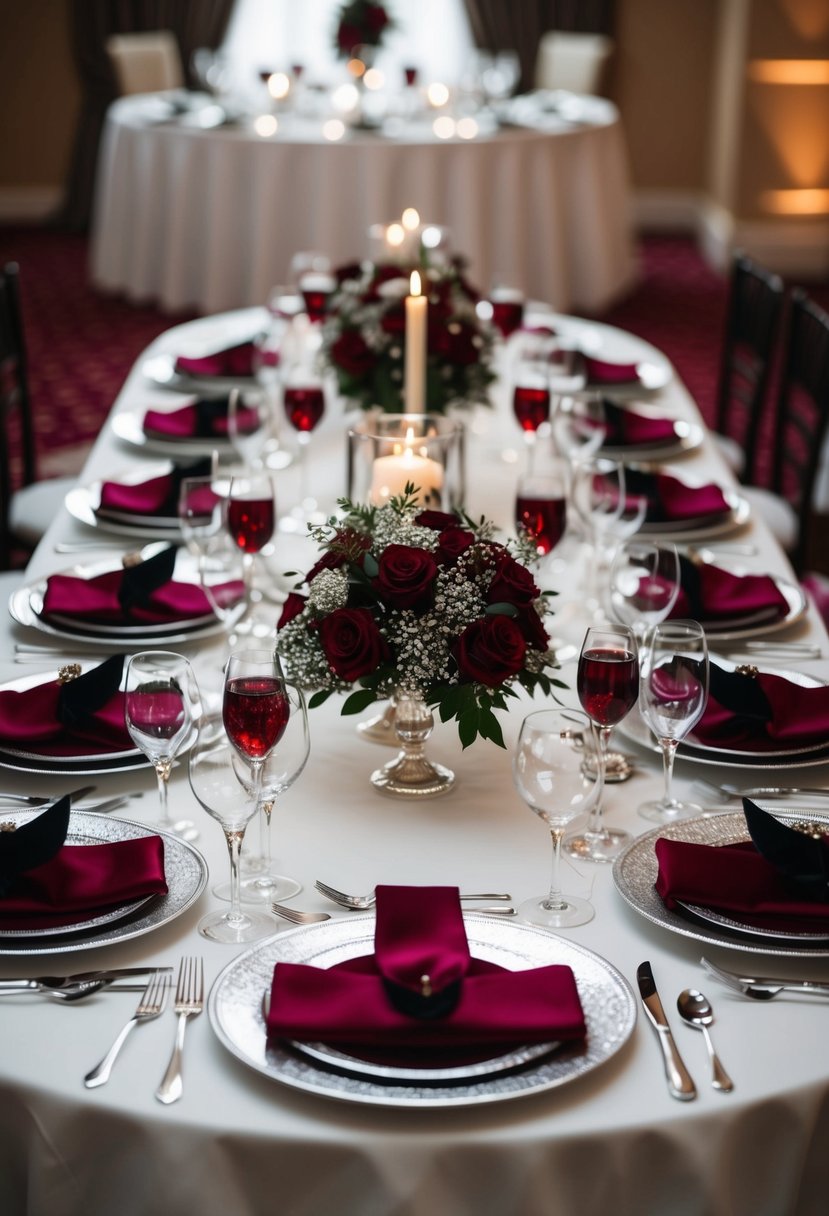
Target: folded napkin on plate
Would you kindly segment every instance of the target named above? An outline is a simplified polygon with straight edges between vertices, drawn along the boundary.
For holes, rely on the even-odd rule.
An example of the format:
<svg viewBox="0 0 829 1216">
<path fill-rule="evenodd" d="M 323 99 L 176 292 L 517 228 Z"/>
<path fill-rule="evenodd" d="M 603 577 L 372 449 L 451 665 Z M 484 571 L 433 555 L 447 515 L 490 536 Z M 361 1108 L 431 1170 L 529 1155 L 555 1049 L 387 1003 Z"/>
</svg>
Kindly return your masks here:
<svg viewBox="0 0 829 1216">
<path fill-rule="evenodd" d="M 139 483 L 127 484 L 120 482 L 104 481 L 101 487 L 100 500 L 97 512 L 102 514 L 113 512 L 152 516 L 173 517 L 177 515 L 178 500 L 181 484 L 184 479 L 211 475 L 212 461 L 210 457 L 187 464 L 175 464 L 170 472 Z M 210 507 L 205 513 L 210 515 Z"/>
<path fill-rule="evenodd" d="M 599 384 L 625 384 L 639 381 L 638 367 L 637 363 L 623 363 L 601 360 L 585 354 L 583 357 L 586 376 L 588 383 Z"/>
<path fill-rule="evenodd" d="M 486 1046 L 581 1039 L 586 1034 L 583 1013 L 571 968 L 558 964 L 515 973 L 470 957 L 457 888 L 377 887 L 375 953 L 326 969 L 299 964 L 277 963 L 274 972 L 267 1023 L 269 1035 L 365 1047 L 376 1052 L 385 1049 L 453 1049 L 461 1055 Z M 418 1063 L 429 1066 L 428 1061 L 417 1056 Z"/>
<path fill-rule="evenodd" d="M 752 614 L 762 614 L 770 620 L 778 619 L 788 613 L 788 603 L 772 577 L 765 575 L 735 575 L 714 565 L 695 562 L 680 555 L 680 591 L 670 615 L 675 618 L 690 618 L 704 622 L 722 622 Z"/>
<path fill-rule="evenodd" d="M 123 671 L 123 655 L 115 655 L 84 674 L 63 684 L 56 678 L 20 691 L 9 689 L 0 691 L 0 747 L 6 746 L 51 756 L 66 756 L 125 751 L 134 747 L 125 724 L 125 694 L 119 690 Z"/>
<path fill-rule="evenodd" d="M 606 437 L 603 443 L 614 446 L 640 446 L 661 443 L 676 439 L 675 421 L 667 418 L 659 418 L 637 412 L 605 399 L 604 404 Z"/>
<path fill-rule="evenodd" d="M 0 928 L 7 930 L 58 927 L 94 917 L 104 911 L 146 896 L 166 893 L 163 840 L 157 835 L 96 845 L 67 845 L 65 841 L 70 819 L 69 797 L 64 797 L 33 820 L 9 832 L 0 833 Z"/>
<path fill-rule="evenodd" d="M 123 570 L 115 570 L 90 579 L 67 575 L 53 575 L 47 581 L 41 616 L 45 619 L 56 616 L 73 619 L 80 628 L 84 621 L 103 624 L 160 624 L 182 622 L 211 615 L 211 605 L 203 589 L 196 584 L 171 581 L 177 551 L 172 545 L 150 559 Z M 245 592 L 241 582 L 230 582 L 218 590 L 222 593 L 237 591 L 240 599 Z"/>
<path fill-rule="evenodd" d="M 706 710 L 694 729 L 689 741 L 723 749 L 734 748 L 761 753 L 819 745 L 829 740 L 829 686 L 805 687 L 780 675 L 763 672 L 752 675 L 739 671 L 730 672 L 711 661 L 709 669 L 710 690 Z"/>
<path fill-rule="evenodd" d="M 197 357 L 180 356 L 176 358 L 175 369 L 179 374 L 200 376 L 241 377 L 250 377 L 254 374 L 253 367 L 254 344 L 251 340 L 227 348 L 221 349 L 205 356 Z"/>
<path fill-rule="evenodd" d="M 144 416 L 143 427 L 145 434 L 175 440 L 226 438 L 228 434 L 228 397 L 198 399 L 173 411 L 147 410 Z M 259 413 L 251 407 L 243 407 L 237 411 L 237 422 L 240 430 L 244 433 L 254 432 L 259 427 Z"/>
<path fill-rule="evenodd" d="M 730 509 L 722 490 L 712 483 L 696 487 L 687 485 L 669 474 L 653 473 L 628 468 L 624 471 L 627 496 L 645 496 L 648 500 L 646 522 L 677 522 L 727 514 Z"/>
<path fill-rule="evenodd" d="M 658 871 L 656 890 L 668 908 L 675 909 L 677 900 L 716 910 L 756 926 L 790 931 L 829 930 L 829 908 L 827 878 L 829 871 L 829 835 L 817 841 L 775 821 L 764 825 L 761 820 L 773 818 L 745 798 L 746 820 L 753 837 L 752 841 L 716 846 L 658 838 L 655 844 Z M 790 849 L 800 856 L 801 841 L 804 849 L 802 862 L 790 863 L 785 844 L 777 843 L 786 837 L 797 837 Z M 760 852 L 755 835 L 764 838 Z"/>
</svg>

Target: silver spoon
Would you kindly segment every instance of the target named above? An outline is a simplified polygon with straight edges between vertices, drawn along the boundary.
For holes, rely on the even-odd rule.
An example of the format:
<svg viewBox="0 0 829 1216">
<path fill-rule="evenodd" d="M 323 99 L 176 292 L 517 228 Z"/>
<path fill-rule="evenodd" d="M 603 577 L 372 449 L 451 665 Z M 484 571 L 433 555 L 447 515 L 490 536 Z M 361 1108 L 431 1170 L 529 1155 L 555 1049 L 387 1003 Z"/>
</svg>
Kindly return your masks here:
<svg viewBox="0 0 829 1216">
<path fill-rule="evenodd" d="M 732 1092 L 734 1085 L 719 1059 L 707 1028 L 714 1020 L 712 1006 L 703 993 L 694 989 L 688 989 L 681 992 L 677 1000 L 678 1011 L 686 1023 L 702 1031 L 705 1041 L 712 1069 L 712 1085 L 714 1089 L 724 1092 Z"/>
</svg>

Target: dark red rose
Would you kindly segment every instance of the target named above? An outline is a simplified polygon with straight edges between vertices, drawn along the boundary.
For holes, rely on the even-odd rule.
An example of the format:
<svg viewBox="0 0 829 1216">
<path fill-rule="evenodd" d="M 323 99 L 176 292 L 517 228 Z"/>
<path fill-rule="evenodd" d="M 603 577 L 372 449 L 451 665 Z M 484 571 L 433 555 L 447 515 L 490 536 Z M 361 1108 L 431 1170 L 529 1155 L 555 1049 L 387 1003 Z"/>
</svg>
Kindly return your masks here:
<svg viewBox="0 0 829 1216">
<path fill-rule="evenodd" d="M 379 288 L 385 283 L 399 278 L 406 279 L 406 273 L 397 265 L 378 265 L 375 270 L 364 297 L 366 302 L 372 302 L 380 298 Z"/>
<path fill-rule="evenodd" d="M 359 333 L 353 330 L 345 330 L 331 346 L 330 355 L 333 363 L 352 376 L 361 376 L 370 371 L 375 362 L 375 356 Z"/>
<path fill-rule="evenodd" d="M 424 510 L 417 515 L 414 520 L 415 524 L 419 526 L 429 528 L 439 532 L 446 528 L 459 525 L 460 521 L 459 517 L 453 513 L 443 512 L 435 510 Z"/>
<path fill-rule="evenodd" d="M 317 627 L 322 647 L 331 670 L 344 681 L 352 682 L 374 671 L 387 656 L 387 648 L 370 610 L 363 608 L 344 608 L 336 610 L 320 621 Z"/>
<path fill-rule="evenodd" d="M 363 41 L 360 29 L 355 25 L 344 21 L 340 23 L 337 32 L 337 44 L 341 51 L 345 52 L 349 52 Z"/>
<path fill-rule="evenodd" d="M 379 35 L 386 27 L 389 23 L 389 17 L 382 5 L 372 4 L 367 7 L 365 14 L 365 18 L 367 26 L 375 35 Z"/>
<path fill-rule="evenodd" d="M 349 280 L 358 279 L 362 276 L 363 268 L 361 262 L 353 262 L 342 265 L 334 271 L 338 284 L 341 284 Z"/>
<path fill-rule="evenodd" d="M 442 530 L 439 536 L 439 544 L 436 553 L 437 560 L 444 565 L 451 565 L 455 563 L 458 557 L 468 549 L 475 541 L 475 535 L 470 531 L 457 526 L 452 526 Z"/>
<path fill-rule="evenodd" d="M 306 574 L 306 582 L 310 583 L 314 577 L 323 570 L 330 569 L 337 569 L 346 563 L 346 551 L 354 555 L 367 551 L 371 544 L 371 537 L 348 528 L 339 530 L 331 543 L 334 548 L 325 550 Z"/>
<path fill-rule="evenodd" d="M 457 321 L 450 321 L 449 323 L 434 330 L 429 334 L 429 353 L 436 355 L 454 365 L 468 366 L 479 361 L 480 350 L 473 340 L 477 335 L 477 331 L 470 325 Z"/>
<path fill-rule="evenodd" d="M 540 592 L 529 570 L 508 554 L 501 554 L 488 593 L 488 603 L 506 602 L 519 607 L 528 606 L 539 596 Z"/>
<path fill-rule="evenodd" d="M 519 610 L 516 620 L 527 643 L 532 648 L 543 652 L 549 648 L 550 640 L 542 620 L 534 608 L 530 606 Z"/>
<path fill-rule="evenodd" d="M 288 595 L 283 607 L 277 626 L 280 629 L 291 621 L 303 611 L 307 602 L 305 597 L 291 591 Z"/>
<path fill-rule="evenodd" d="M 496 687 L 522 670 L 526 649 L 526 642 L 516 621 L 506 615 L 485 615 L 468 626 L 457 640 L 454 652 L 461 676 L 466 679 L 484 684 L 489 687 Z"/>
<path fill-rule="evenodd" d="M 406 322 L 404 305 L 402 301 L 393 305 L 382 317 L 380 324 L 383 331 L 392 335 L 401 335 L 405 332 Z"/>
<path fill-rule="evenodd" d="M 418 608 L 431 602 L 433 587 L 438 568 L 435 559 L 429 551 L 398 544 L 390 544 L 380 556 L 378 574 L 371 584 L 385 602 L 399 609 Z"/>
</svg>

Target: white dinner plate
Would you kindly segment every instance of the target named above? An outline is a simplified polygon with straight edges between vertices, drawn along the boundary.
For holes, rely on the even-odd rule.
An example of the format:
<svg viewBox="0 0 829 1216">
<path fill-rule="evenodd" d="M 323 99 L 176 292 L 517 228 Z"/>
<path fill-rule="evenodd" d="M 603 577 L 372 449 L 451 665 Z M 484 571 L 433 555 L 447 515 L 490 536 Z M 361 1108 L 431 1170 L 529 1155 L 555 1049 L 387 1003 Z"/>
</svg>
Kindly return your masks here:
<svg viewBox="0 0 829 1216">
<path fill-rule="evenodd" d="M 706 515 L 679 521 L 651 522 L 645 521 L 637 533 L 637 537 L 648 539 L 664 538 L 679 542 L 706 539 L 729 533 L 747 523 L 750 517 L 751 511 L 749 502 L 736 491 L 729 489 L 722 491 L 729 510 L 723 513 Z"/>
<path fill-rule="evenodd" d="M 535 317 L 532 306 L 528 307 L 529 325 L 548 322 L 561 337 L 588 355 L 611 363 L 636 364 L 639 379 L 629 384 L 606 384 L 591 386 L 590 391 L 601 391 L 609 396 L 626 398 L 642 394 L 643 390 L 654 392 L 666 386 L 674 376 L 673 368 L 668 358 L 654 346 L 635 335 L 615 327 L 567 315 L 541 312 Z"/>
<path fill-rule="evenodd" d="M 113 432 L 118 439 L 132 447 L 139 449 L 147 453 L 176 457 L 189 456 L 195 457 L 211 455 L 213 451 L 227 452 L 231 450 L 230 440 L 224 435 L 203 438 L 165 439 L 159 436 L 144 434 L 143 423 L 145 409 L 118 411 L 112 416 L 111 423 Z M 170 407 L 170 412 L 184 407 L 180 404 Z"/>
<path fill-rule="evenodd" d="M 656 828 L 635 839 L 613 863 L 612 872 L 617 891 L 632 909 L 653 923 L 672 932 L 706 944 L 755 953 L 777 954 L 798 958 L 829 958 L 829 948 L 799 937 L 785 944 L 772 937 L 747 935 L 744 927 L 739 931 L 723 924 L 701 924 L 667 908 L 655 889 L 658 867 L 654 846 L 659 837 L 715 846 L 749 840 L 743 812 L 730 812 L 713 816 L 684 820 L 668 826 Z M 829 823 L 829 818 L 812 812 L 779 810 L 776 806 L 772 813 L 782 820 L 807 818 Z"/>
<path fill-rule="evenodd" d="M 696 449 L 702 444 L 704 435 L 702 426 L 677 419 L 674 423 L 674 437 L 647 444 L 604 444 L 599 450 L 599 455 L 613 460 L 660 460 L 671 459 Z"/>
<path fill-rule="evenodd" d="M 146 359 L 142 364 L 142 374 L 155 385 L 186 393 L 198 393 L 220 395 L 228 392 L 235 388 L 250 389 L 257 387 L 257 380 L 252 376 L 227 377 L 223 376 L 199 376 L 182 373 L 176 370 L 176 355 L 162 353 Z"/>
<path fill-rule="evenodd" d="M 374 1105 L 417 1108 L 463 1106 L 494 1102 L 548 1090 L 574 1080 L 601 1065 L 618 1052 L 630 1036 L 636 1021 L 636 1004 L 626 980 L 608 961 L 576 944 L 531 926 L 501 923 L 500 918 L 471 913 L 463 917 L 472 954 L 514 970 L 557 963 L 572 966 L 588 1027 L 585 1042 L 567 1043 L 512 1070 L 484 1077 L 471 1073 L 467 1081 L 459 1076 L 446 1083 L 401 1082 L 369 1076 L 295 1050 L 287 1043 L 267 1041 L 262 999 L 270 989 L 274 965 L 280 961 L 330 966 L 346 959 L 374 953 L 374 916 L 346 916 L 284 932 L 255 945 L 229 963 L 214 983 L 208 1002 L 209 1021 L 222 1044 L 248 1067 L 282 1084 L 326 1097 Z"/>
</svg>

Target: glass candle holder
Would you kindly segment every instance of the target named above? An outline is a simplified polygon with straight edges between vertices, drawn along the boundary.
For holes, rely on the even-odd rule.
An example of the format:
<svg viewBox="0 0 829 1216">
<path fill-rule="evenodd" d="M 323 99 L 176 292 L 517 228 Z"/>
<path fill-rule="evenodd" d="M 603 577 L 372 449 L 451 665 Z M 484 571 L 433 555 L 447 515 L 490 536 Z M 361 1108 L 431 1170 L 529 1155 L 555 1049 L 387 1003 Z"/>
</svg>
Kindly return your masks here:
<svg viewBox="0 0 829 1216">
<path fill-rule="evenodd" d="M 348 432 L 348 497 L 355 503 L 380 506 L 403 493 L 407 484 L 415 486 L 415 495 L 424 509 L 450 510 L 463 504 L 465 493 L 463 424 L 455 419 L 437 415 L 405 413 L 367 416 Z"/>
</svg>

